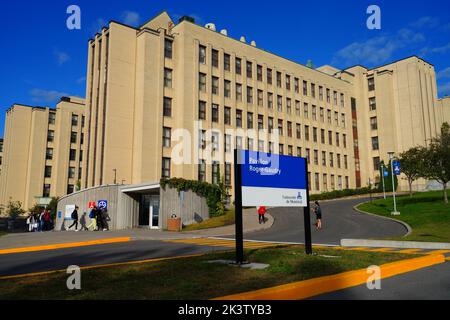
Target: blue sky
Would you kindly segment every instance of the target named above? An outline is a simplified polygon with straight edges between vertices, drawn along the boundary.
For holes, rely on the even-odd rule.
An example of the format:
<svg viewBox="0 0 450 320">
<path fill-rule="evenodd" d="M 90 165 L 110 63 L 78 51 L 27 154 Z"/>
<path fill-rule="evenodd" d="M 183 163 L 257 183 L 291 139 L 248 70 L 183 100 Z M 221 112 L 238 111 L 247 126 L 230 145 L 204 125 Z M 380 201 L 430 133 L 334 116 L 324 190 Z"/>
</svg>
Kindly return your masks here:
<svg viewBox="0 0 450 320">
<path fill-rule="evenodd" d="M 166 9 L 175 21 L 182 15 L 192 15 L 200 25 L 213 21 L 219 29 L 227 28 L 230 37 L 237 38 L 244 34 L 248 41 L 255 40 L 259 47 L 304 64 L 311 59 L 316 67 L 328 63 L 340 68 L 361 64 L 372 67 L 413 55 L 418 55 L 434 65 L 438 76 L 439 96 L 450 95 L 450 2 L 441 0 L 430 0 L 418 3 L 404 0 L 388 1 L 363 0 L 341 1 L 261 1 L 151 0 L 97 0 L 93 1 L 79 0 L 34 0 L 30 1 L 3 1 L 0 7 L 0 38 L 2 42 L 0 53 L 0 137 L 3 132 L 5 112 L 13 103 L 54 107 L 61 95 L 85 96 L 85 80 L 87 53 L 87 41 L 110 20 L 114 20 L 137 26 Z M 367 8 L 371 3 L 381 7 L 381 30 L 370 30 L 366 28 Z M 66 26 L 67 6 L 75 4 L 81 8 L 81 30 L 68 30 Z"/>
</svg>

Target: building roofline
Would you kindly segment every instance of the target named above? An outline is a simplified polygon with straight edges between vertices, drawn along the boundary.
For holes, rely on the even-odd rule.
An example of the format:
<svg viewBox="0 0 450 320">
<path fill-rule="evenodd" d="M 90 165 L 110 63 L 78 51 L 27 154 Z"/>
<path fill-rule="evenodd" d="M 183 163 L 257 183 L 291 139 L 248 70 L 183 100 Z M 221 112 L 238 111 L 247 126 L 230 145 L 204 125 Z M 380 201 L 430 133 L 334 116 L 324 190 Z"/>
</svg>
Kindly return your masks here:
<svg viewBox="0 0 450 320">
<path fill-rule="evenodd" d="M 138 31 L 139 29 L 143 29 L 144 25 L 146 25 L 147 24 L 161 15 L 165 13 L 169 16 L 172 21 L 173 21 L 169 14 L 168 14 L 167 10 L 163 10 L 161 11 L 157 14 L 151 18 L 146 21 L 138 27 Z"/>
<path fill-rule="evenodd" d="M 252 45 L 246 42 L 243 42 L 239 40 L 226 35 L 224 35 L 219 32 L 214 31 L 207 28 L 198 24 L 192 22 L 188 20 L 184 20 L 180 22 L 174 27 L 174 28 L 185 23 L 189 23 L 200 28 L 214 33 L 227 38 L 233 41 L 239 42 L 239 43 L 264 52 L 277 57 L 285 60 L 289 62 L 308 69 L 319 73 L 337 80 L 342 81 L 346 83 L 350 83 L 348 81 L 341 79 L 335 77 L 331 75 L 321 71 L 309 67 L 305 65 L 288 58 L 282 56 L 262 48 L 256 46 L 252 46 Z"/>
<path fill-rule="evenodd" d="M 392 61 L 388 63 L 378 66 L 370 68 L 367 67 L 363 65 L 359 64 L 354 65 L 344 69 L 345 70 L 357 67 L 361 67 L 368 70 L 368 71 L 372 71 L 381 68 L 386 67 L 386 66 L 400 62 L 404 60 L 409 60 L 407 59 L 415 58 L 420 60 L 434 67 L 435 66 L 431 63 L 416 55 L 412 55 L 410 56 Z"/>
</svg>

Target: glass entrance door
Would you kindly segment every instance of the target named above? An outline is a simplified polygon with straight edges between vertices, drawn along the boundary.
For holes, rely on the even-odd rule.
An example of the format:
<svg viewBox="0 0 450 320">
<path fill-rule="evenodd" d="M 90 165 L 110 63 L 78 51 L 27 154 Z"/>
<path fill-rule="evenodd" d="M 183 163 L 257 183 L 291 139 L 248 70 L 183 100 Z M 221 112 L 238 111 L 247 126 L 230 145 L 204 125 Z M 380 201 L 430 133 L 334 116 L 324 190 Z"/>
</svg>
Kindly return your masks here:
<svg viewBox="0 0 450 320">
<path fill-rule="evenodd" d="M 139 212 L 139 226 L 148 227 L 155 229 L 159 229 L 159 199 L 160 201 L 159 195 L 142 195 L 141 198 Z"/>
<path fill-rule="evenodd" d="M 159 204 L 160 200 L 159 195 L 153 195 L 151 196 L 150 197 L 150 228 L 154 229 L 158 229 L 159 227 Z"/>
</svg>

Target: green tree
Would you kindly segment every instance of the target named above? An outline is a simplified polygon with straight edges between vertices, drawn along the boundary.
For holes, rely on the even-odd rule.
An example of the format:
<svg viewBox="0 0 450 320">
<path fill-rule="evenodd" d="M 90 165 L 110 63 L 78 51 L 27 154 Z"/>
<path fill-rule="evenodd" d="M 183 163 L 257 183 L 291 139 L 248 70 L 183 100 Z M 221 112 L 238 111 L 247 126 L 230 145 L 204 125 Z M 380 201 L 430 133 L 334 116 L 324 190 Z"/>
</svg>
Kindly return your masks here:
<svg viewBox="0 0 450 320">
<path fill-rule="evenodd" d="M 414 181 L 422 177 L 424 172 L 424 155 L 427 151 L 422 147 L 414 147 L 400 154 L 399 159 L 401 166 L 401 172 L 406 176 L 409 186 L 409 190 L 410 196 L 412 199 L 412 185 Z"/>
<path fill-rule="evenodd" d="M 51 201 L 50 202 L 47 207 L 47 210 L 49 210 L 52 217 L 52 219 L 54 219 L 56 218 L 57 210 L 57 205 L 59 198 L 57 197 L 52 197 Z"/>
<path fill-rule="evenodd" d="M 10 200 L 7 206 L 6 210 L 7 216 L 14 220 L 21 215 L 25 213 L 25 211 L 22 207 L 22 203 L 19 201 L 14 201 Z"/>
<path fill-rule="evenodd" d="M 432 139 L 430 144 L 424 153 L 424 177 L 430 179 L 437 181 L 443 185 L 444 201 L 448 205 L 447 185 L 450 180 L 450 125 L 447 123 L 443 123 L 441 130 L 441 134 L 437 137 Z"/>
</svg>

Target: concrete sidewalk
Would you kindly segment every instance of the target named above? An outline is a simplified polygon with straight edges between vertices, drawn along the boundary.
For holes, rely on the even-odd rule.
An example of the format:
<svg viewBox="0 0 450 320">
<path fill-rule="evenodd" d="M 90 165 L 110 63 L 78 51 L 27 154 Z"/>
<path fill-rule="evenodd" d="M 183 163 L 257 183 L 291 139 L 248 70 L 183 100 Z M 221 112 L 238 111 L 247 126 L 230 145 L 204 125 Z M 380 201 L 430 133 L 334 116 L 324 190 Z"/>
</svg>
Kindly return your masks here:
<svg viewBox="0 0 450 320">
<path fill-rule="evenodd" d="M 131 241 L 136 240 L 161 240 L 184 239 L 219 236 L 232 236 L 235 232 L 235 225 L 230 225 L 222 227 L 188 232 L 172 232 L 156 230 L 150 230 L 145 228 L 121 230 L 117 231 L 82 231 L 78 232 L 72 231 L 56 231 L 46 232 L 18 233 L 10 234 L 0 237 L 0 249 L 7 249 L 27 247 L 51 245 L 92 241 L 97 240 L 129 237 Z M 273 225 L 274 219 L 270 214 L 266 214 L 267 223 L 259 225 L 256 209 L 246 209 L 243 213 L 243 217 L 244 233 L 267 229 Z"/>
</svg>

